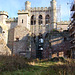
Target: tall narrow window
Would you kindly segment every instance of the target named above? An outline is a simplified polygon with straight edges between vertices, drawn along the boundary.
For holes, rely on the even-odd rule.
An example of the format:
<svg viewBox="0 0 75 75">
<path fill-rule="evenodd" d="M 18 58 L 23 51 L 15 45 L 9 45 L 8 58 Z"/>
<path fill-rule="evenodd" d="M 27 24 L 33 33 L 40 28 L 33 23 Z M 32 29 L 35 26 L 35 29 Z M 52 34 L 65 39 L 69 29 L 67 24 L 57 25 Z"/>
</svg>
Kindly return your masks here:
<svg viewBox="0 0 75 75">
<path fill-rule="evenodd" d="M 2 33 L 2 27 L 0 25 L 0 33 Z"/>
<path fill-rule="evenodd" d="M 36 18 L 33 14 L 31 17 L 31 25 L 35 25 L 36 23 Z"/>
<path fill-rule="evenodd" d="M 23 20 L 22 18 L 22 22 L 23 24 Z"/>
<path fill-rule="evenodd" d="M 42 19 L 43 21 L 43 19 L 42 15 L 39 15 L 38 21 L 39 25 L 42 25 L 43 23 Z"/>
<path fill-rule="evenodd" d="M 50 16 L 48 15 L 46 15 L 45 20 L 45 24 L 49 24 L 50 22 Z"/>
</svg>

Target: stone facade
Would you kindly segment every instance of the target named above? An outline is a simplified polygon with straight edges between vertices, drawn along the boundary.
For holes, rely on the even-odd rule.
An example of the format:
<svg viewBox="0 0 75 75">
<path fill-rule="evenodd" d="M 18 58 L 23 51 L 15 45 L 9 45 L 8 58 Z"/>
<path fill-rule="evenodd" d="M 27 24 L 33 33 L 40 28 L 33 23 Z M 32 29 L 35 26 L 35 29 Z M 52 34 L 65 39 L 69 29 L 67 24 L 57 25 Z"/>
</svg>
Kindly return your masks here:
<svg viewBox="0 0 75 75">
<path fill-rule="evenodd" d="M 12 53 L 16 54 L 20 54 L 21 53 L 22 55 L 23 51 L 27 57 L 30 57 L 32 54 L 32 57 L 35 57 L 36 55 L 36 49 L 35 49 L 36 47 L 35 42 L 34 44 L 33 39 L 31 35 L 33 32 L 36 36 L 40 33 L 42 33 L 45 37 L 45 34 L 49 32 L 54 29 L 58 30 L 57 29 L 61 26 L 62 30 L 63 30 L 67 29 L 68 25 L 68 22 L 65 23 L 64 21 L 63 23 L 61 22 L 58 23 L 56 19 L 57 19 L 57 13 L 56 15 L 57 10 L 56 6 L 56 2 L 57 1 L 53 0 L 50 3 L 50 7 L 39 7 L 35 8 L 37 7 L 32 8 L 31 6 L 31 2 L 27 1 L 25 3 L 25 10 L 18 10 L 18 17 L 16 18 L 10 19 L 12 18 L 8 18 L 8 13 L 4 11 L 2 11 L 4 12 L 0 11 L 0 28 L 1 33 L 4 37 L 4 40 L 12 52 Z M 1 29 L 2 27 L 3 29 L 2 31 Z M 31 41 L 33 42 L 30 42 Z"/>
<path fill-rule="evenodd" d="M 7 44 L 8 40 L 8 27 L 2 23 L 0 21 L 0 34 L 2 34 L 2 37 L 6 44 Z"/>
<path fill-rule="evenodd" d="M 44 45 L 43 56 L 44 58 L 48 58 L 61 57 L 70 57 L 68 55 L 70 54 L 66 54 L 70 51 L 70 48 L 69 48 L 71 45 L 69 41 L 70 40 L 69 36 L 69 32 L 65 31 L 63 32 L 51 32 L 50 34 L 50 41 L 49 39 L 48 37 L 45 38 Z M 50 42 L 49 44 L 49 40 Z M 47 36 L 47 35 L 46 34 L 46 36 Z M 66 39 L 65 40 L 65 38 L 66 38 Z"/>
</svg>

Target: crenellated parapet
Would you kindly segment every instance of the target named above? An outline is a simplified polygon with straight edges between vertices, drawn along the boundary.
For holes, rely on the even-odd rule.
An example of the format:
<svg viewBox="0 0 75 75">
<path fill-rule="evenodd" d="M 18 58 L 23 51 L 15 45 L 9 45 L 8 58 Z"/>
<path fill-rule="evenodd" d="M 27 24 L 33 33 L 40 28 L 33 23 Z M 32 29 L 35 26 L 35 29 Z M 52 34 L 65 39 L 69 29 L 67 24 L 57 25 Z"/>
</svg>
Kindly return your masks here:
<svg viewBox="0 0 75 75">
<path fill-rule="evenodd" d="M 29 9 L 32 11 L 47 11 L 52 7 L 35 7 L 33 8 Z"/>
<path fill-rule="evenodd" d="M 21 10 L 23 11 L 19 10 L 18 9 L 18 14 L 28 14 L 29 13 L 28 10 Z"/>
<path fill-rule="evenodd" d="M 4 11 L 0 11 L 0 15 L 4 15 L 8 16 L 8 13 Z"/>
<path fill-rule="evenodd" d="M 56 25 L 61 25 L 59 24 L 63 25 L 67 25 L 72 21 L 61 21 L 56 23 L 58 24 Z"/>
<path fill-rule="evenodd" d="M 6 22 L 18 22 L 18 18 L 10 18 L 8 19 L 7 17 Z"/>
</svg>

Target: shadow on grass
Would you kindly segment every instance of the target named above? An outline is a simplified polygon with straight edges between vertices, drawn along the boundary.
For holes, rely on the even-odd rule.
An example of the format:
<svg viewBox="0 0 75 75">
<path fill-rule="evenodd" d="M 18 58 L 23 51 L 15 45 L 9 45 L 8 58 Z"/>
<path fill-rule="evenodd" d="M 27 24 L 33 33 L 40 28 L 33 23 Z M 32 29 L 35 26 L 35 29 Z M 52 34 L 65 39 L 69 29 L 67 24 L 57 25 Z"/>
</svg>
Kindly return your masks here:
<svg viewBox="0 0 75 75">
<path fill-rule="evenodd" d="M 54 63 L 55 62 L 51 62 L 50 60 L 44 60 L 43 62 L 43 60 L 36 63 L 36 61 L 34 65 L 30 65 L 27 63 L 31 61 L 22 57 L 16 56 L 17 57 L 13 57 L 9 56 L 11 57 L 6 57 L 2 56 L 2 58 L 0 55 L 0 75 L 75 75 L 75 71 L 74 73 L 75 69 L 75 63 L 71 63 L 67 64 L 69 63 L 61 65 L 60 64 L 56 65 L 58 64 L 54 65 L 49 65 L 45 67 L 44 66 L 48 64 Z M 46 64 L 43 64 L 44 63 Z M 38 65 L 35 65 L 36 64 Z"/>
<path fill-rule="evenodd" d="M 30 66 L 29 68 L 25 68 L 18 70 L 10 72 L 11 71 L 6 71 L 1 73 L 1 75 L 75 75 L 75 71 L 74 73 L 75 69 L 74 67 L 72 67 L 64 65 L 60 66 L 62 65 L 56 66 L 58 65 L 54 66 L 45 67 L 39 66 Z"/>
</svg>

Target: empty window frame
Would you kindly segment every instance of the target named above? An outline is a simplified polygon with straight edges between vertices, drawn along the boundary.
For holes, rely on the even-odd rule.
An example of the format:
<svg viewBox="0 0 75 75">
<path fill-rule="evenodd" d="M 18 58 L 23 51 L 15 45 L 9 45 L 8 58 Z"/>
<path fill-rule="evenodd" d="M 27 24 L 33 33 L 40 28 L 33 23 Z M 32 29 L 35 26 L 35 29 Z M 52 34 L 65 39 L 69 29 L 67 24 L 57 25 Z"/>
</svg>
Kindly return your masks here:
<svg viewBox="0 0 75 75">
<path fill-rule="evenodd" d="M 43 23 L 43 19 L 42 15 L 39 15 L 38 21 L 39 25 L 42 25 Z"/>
<path fill-rule="evenodd" d="M 31 25 L 36 25 L 36 18 L 33 14 L 31 17 Z"/>
<path fill-rule="evenodd" d="M 45 24 L 49 24 L 50 22 L 50 16 L 48 15 L 46 15 L 45 20 Z"/>
</svg>

